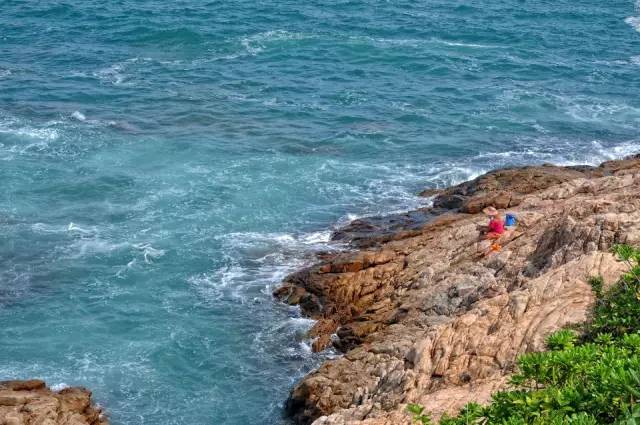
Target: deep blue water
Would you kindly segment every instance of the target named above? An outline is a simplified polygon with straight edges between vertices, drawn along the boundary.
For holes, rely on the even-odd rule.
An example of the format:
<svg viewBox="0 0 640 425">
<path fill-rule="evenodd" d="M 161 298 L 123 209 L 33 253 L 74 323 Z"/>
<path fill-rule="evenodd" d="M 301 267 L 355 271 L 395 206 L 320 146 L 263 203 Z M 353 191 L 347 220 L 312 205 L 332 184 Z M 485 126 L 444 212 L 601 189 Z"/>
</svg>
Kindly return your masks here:
<svg viewBox="0 0 640 425">
<path fill-rule="evenodd" d="M 507 0 L 357 1 L 200 1 L 196 0 L 0 1 L 0 378 L 43 378 L 55 385 L 86 385 L 107 408 L 114 424 L 281 424 L 281 405 L 293 383 L 324 356 L 310 354 L 303 336 L 310 323 L 294 309 L 274 303 L 269 293 L 286 273 L 308 261 L 313 250 L 324 249 L 331 228 L 353 217 L 412 208 L 425 202 L 413 195 L 423 187 L 448 185 L 498 166 L 541 162 L 594 163 L 640 150 L 640 9 L 633 1 Z"/>
</svg>

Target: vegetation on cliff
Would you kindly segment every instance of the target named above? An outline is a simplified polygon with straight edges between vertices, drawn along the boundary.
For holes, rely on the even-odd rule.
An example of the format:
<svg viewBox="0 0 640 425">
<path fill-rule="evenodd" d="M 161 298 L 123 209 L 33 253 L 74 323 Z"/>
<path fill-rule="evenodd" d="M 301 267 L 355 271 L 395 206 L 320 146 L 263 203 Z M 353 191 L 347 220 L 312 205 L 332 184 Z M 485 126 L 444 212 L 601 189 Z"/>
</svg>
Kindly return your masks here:
<svg viewBox="0 0 640 425">
<path fill-rule="evenodd" d="M 487 406 L 471 403 L 467 405 L 454 417 L 444 416 L 440 421 L 440 425 L 495 424 L 566 424 L 581 425 L 606 423 L 627 425 L 640 423 L 640 250 L 626 245 L 617 245 L 612 249 L 618 258 L 628 265 L 628 270 L 611 288 L 605 289 L 601 278 L 595 277 L 590 280 L 597 298 L 592 319 L 580 332 L 568 329 L 559 331 L 546 338 L 548 351 L 521 355 L 518 360 L 518 371 L 511 379 L 512 389 L 494 394 L 491 403 Z M 429 416 L 423 413 L 423 407 L 411 403 L 407 408 L 416 421 L 425 425 L 431 423 Z"/>
</svg>

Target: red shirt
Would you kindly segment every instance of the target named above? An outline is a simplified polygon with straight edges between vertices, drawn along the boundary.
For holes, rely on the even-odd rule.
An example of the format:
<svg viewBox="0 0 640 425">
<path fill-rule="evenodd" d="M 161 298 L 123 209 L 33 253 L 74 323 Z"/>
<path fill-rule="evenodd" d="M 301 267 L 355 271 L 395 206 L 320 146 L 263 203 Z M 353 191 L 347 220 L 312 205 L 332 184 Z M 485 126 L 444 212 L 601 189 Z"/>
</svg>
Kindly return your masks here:
<svg viewBox="0 0 640 425">
<path fill-rule="evenodd" d="M 489 223 L 489 232 L 500 234 L 504 233 L 504 221 L 500 219 L 491 219 Z"/>
</svg>

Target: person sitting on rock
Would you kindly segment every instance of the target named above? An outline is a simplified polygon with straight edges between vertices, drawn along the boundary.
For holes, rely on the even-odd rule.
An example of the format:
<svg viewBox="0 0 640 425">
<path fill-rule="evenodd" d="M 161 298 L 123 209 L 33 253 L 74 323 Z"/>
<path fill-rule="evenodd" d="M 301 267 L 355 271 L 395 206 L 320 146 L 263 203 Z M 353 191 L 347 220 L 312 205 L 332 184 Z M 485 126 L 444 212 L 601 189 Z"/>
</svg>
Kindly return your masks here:
<svg viewBox="0 0 640 425">
<path fill-rule="evenodd" d="M 498 240 L 505 232 L 505 223 L 497 209 L 491 206 L 484 209 L 483 211 L 490 219 L 487 226 L 482 226 L 480 230 L 480 240 L 477 245 L 476 251 L 487 256 L 494 252 L 497 252 L 501 250 L 501 246 L 498 242 Z"/>
<path fill-rule="evenodd" d="M 484 213 L 489 216 L 490 219 L 486 231 L 484 232 L 483 239 L 492 240 L 499 239 L 501 235 L 505 232 L 505 222 L 502 217 L 498 210 L 492 206 L 490 206 L 482 210 Z"/>
</svg>

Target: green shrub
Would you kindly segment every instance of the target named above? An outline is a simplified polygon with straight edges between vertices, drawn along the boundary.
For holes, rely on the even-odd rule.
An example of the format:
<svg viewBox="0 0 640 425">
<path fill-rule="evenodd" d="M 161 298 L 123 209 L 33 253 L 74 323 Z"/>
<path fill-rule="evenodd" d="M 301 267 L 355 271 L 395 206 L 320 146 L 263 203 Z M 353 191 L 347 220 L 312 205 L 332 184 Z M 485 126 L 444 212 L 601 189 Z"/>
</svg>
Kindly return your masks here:
<svg viewBox="0 0 640 425">
<path fill-rule="evenodd" d="M 591 276 L 588 281 L 592 288 L 596 296 L 599 297 L 603 294 L 602 293 L 604 285 L 604 280 L 602 276 Z"/>
<path fill-rule="evenodd" d="M 499 392 L 493 395 L 491 403 L 485 407 L 471 402 L 454 417 L 444 416 L 439 423 L 443 425 L 494 424 L 505 425 L 567 425 L 592 425 L 599 424 L 640 425 L 640 315 L 640 251 L 625 245 L 618 245 L 612 249 L 619 259 L 627 264 L 628 270 L 615 285 L 606 291 L 601 277 L 589 279 L 598 300 L 594 308 L 592 322 L 585 327 L 582 339 L 573 330 L 561 330 L 549 336 L 545 342 L 550 351 L 520 355 L 517 362 L 518 369 L 511 379 L 512 390 Z M 413 412 L 416 418 L 424 417 L 421 406 L 416 405 Z"/>
<path fill-rule="evenodd" d="M 616 245 L 612 249 L 619 259 L 628 265 L 628 272 L 623 275 L 618 283 L 604 293 L 600 290 L 597 301 L 592 322 L 588 328 L 588 337 L 593 340 L 600 334 L 610 334 L 615 338 L 626 334 L 640 331 L 640 251 L 625 245 Z"/>
<path fill-rule="evenodd" d="M 577 335 L 574 331 L 567 329 L 563 329 L 552 334 L 547 337 L 546 341 L 546 345 L 549 350 L 560 350 L 572 348 L 575 344 L 577 340 Z"/>
<path fill-rule="evenodd" d="M 407 404 L 407 411 L 413 415 L 413 421 L 419 423 L 423 425 L 431 425 L 432 423 L 429 414 L 423 414 L 424 407 L 418 404 Z"/>
</svg>

